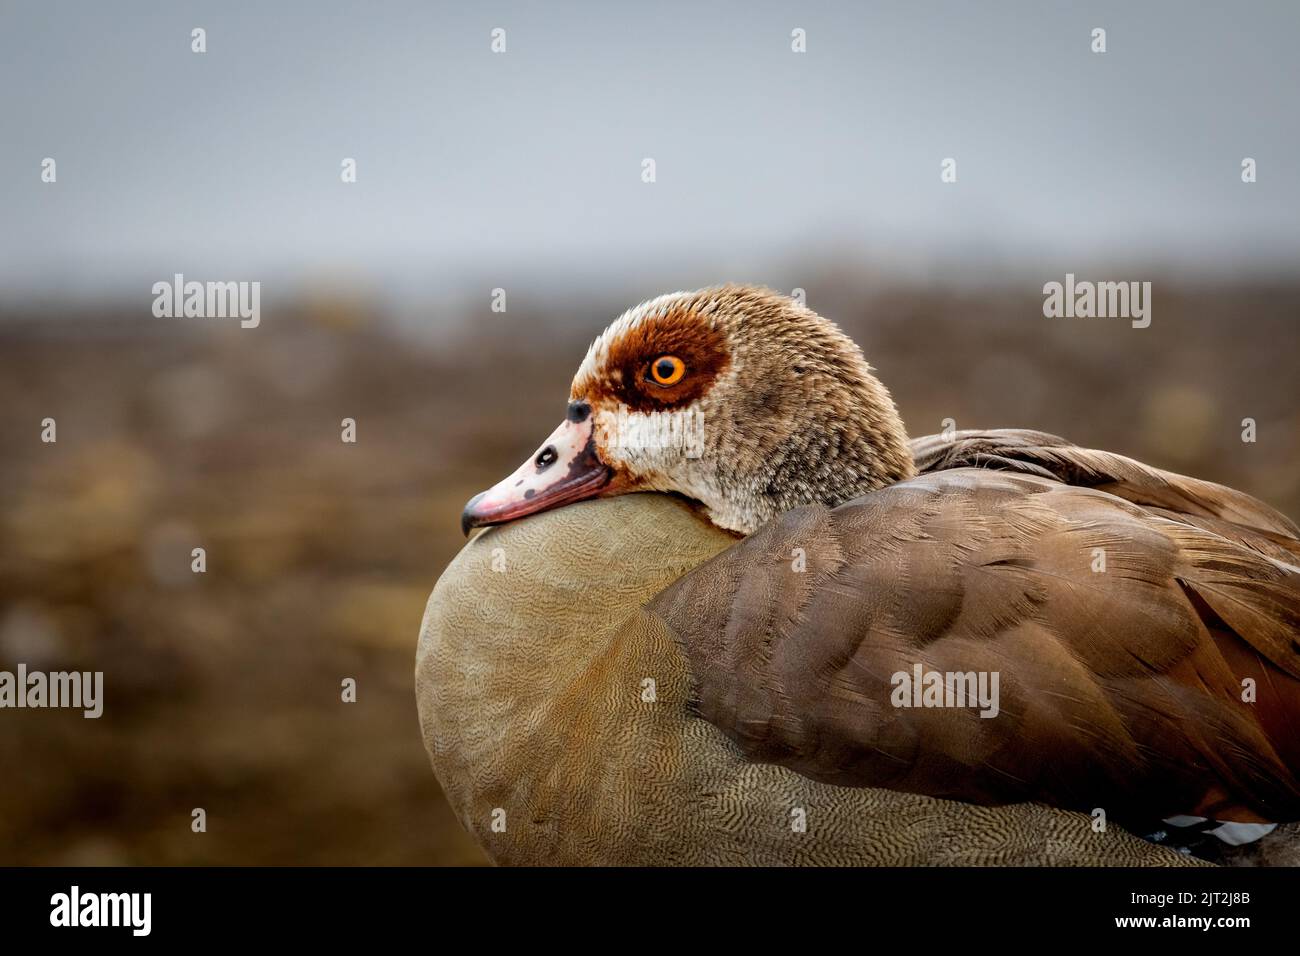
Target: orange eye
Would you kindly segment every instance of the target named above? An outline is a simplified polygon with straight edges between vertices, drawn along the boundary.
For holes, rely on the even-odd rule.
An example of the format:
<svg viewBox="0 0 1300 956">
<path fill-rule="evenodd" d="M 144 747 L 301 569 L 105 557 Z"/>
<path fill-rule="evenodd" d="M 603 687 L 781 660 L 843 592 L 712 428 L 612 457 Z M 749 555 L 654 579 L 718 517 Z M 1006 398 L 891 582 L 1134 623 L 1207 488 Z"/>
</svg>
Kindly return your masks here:
<svg viewBox="0 0 1300 956">
<path fill-rule="evenodd" d="M 658 358 L 651 363 L 649 371 L 649 377 L 658 384 L 664 386 L 674 385 L 682 379 L 686 371 L 686 367 L 683 361 L 675 356 L 667 355 Z"/>
</svg>

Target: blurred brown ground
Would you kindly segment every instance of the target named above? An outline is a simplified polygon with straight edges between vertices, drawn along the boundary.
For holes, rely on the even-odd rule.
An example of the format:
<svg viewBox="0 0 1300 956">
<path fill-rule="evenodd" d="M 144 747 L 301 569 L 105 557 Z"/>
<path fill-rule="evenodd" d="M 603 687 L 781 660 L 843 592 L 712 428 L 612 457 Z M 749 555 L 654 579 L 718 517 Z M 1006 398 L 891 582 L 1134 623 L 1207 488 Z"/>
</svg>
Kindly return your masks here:
<svg viewBox="0 0 1300 956">
<path fill-rule="evenodd" d="M 71 711 L 0 711 L 0 864 L 459 864 L 484 862 L 442 800 L 420 742 L 412 688 L 413 651 L 427 593 L 462 541 L 457 518 L 465 499 L 513 469 L 560 420 L 571 376 L 589 340 L 618 310 L 654 290 L 635 290 L 623 301 L 548 301 L 547 312 L 512 306 L 509 314 L 428 315 L 444 334 L 419 342 L 347 297 L 263 313 L 261 328 L 243 331 L 232 321 L 147 318 L 147 309 L 57 315 L 0 309 L 0 668 L 104 670 L 106 713 L 96 721 Z M 913 435 L 939 431 L 948 417 L 959 427 L 1029 426 L 1241 488 L 1300 518 L 1300 287 L 1199 288 L 1156 282 L 1152 328 L 1134 331 L 1125 320 L 1046 320 L 1037 290 L 959 293 L 867 288 L 833 271 L 809 285 L 811 306 L 843 324 L 893 391 Z M 190 573 L 190 548 L 207 548 L 207 574 Z M 40 421 L 57 419 L 58 444 L 40 443 Z M 358 444 L 339 441 L 343 417 L 358 421 Z M 340 681 L 357 678 L 358 703 L 340 702 Z M 190 832 L 193 807 L 207 809 L 208 833 Z M 1239 439 L 1245 417 L 1258 420 L 1257 444 Z"/>
</svg>

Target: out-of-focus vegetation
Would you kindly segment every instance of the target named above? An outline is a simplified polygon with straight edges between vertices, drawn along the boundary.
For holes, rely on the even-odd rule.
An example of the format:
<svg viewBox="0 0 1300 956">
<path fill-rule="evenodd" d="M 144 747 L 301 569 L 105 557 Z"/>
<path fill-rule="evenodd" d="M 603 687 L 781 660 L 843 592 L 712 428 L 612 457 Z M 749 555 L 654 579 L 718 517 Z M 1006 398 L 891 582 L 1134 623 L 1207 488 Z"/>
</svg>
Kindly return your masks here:
<svg viewBox="0 0 1300 956">
<path fill-rule="evenodd" d="M 375 864 L 476 863 L 484 859 L 444 805 L 420 742 L 412 686 L 413 653 L 424 602 L 438 574 L 462 543 L 457 520 L 464 500 L 516 467 L 561 418 L 570 378 L 588 341 L 621 307 L 654 290 L 635 290 L 626 302 L 550 301 L 547 315 L 512 306 L 508 314 L 428 315 L 439 335 L 414 338 L 353 302 L 266 309 L 257 330 L 222 320 L 153 319 L 145 309 L 57 315 L 0 308 L 0 666 L 105 671 L 105 712 L 97 721 L 72 711 L 0 711 L 0 864 L 352 863 Z M 811 306 L 842 323 L 890 387 L 914 435 L 956 427 L 1031 426 L 1243 489 L 1300 518 L 1300 288 L 1198 289 L 1155 283 L 1153 326 L 1139 331 L 1120 319 L 1045 320 L 1036 289 L 961 294 L 861 287 L 840 275 L 808 284 Z M 340 421 L 356 419 L 358 443 L 340 442 Z M 208 833 L 190 832 L 194 807 L 207 809 Z M 207 573 L 189 570 L 194 546 L 207 549 Z M 358 680 L 358 703 L 339 700 L 345 677 Z M 57 444 L 39 440 L 44 418 L 57 420 Z M 1258 442 L 1241 442 L 1243 418 L 1258 422 Z"/>
</svg>

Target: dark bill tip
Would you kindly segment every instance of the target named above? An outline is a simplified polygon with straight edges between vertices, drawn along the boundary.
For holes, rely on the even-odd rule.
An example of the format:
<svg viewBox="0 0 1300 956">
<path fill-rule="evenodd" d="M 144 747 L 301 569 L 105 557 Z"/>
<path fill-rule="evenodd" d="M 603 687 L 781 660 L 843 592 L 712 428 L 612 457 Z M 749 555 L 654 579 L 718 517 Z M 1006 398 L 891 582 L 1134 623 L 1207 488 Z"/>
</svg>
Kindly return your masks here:
<svg viewBox="0 0 1300 956">
<path fill-rule="evenodd" d="M 478 526 L 478 518 L 474 510 L 477 503 L 485 496 L 486 492 L 480 492 L 470 499 L 463 510 L 461 517 L 461 528 L 464 536 L 468 536 L 471 530 Z"/>
</svg>

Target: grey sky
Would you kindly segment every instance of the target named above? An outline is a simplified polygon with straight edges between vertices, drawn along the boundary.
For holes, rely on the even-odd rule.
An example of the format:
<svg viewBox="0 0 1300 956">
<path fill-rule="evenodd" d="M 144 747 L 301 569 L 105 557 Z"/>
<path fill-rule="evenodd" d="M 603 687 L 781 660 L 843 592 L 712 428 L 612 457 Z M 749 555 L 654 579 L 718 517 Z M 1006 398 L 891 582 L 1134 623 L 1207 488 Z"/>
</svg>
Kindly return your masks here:
<svg viewBox="0 0 1300 956">
<path fill-rule="evenodd" d="M 843 255 L 889 269 L 1046 270 L 1130 262 L 1220 274 L 1289 270 L 1300 260 L 1300 55 L 1300 3 L 1267 3 L 456 3 L 4 2 L 0 28 L 0 294 L 126 292 L 178 271 L 198 279 L 354 279 L 383 288 L 425 288 L 527 272 L 567 286 L 621 275 L 761 278 L 766 263 Z M 342 157 L 358 159 L 359 183 L 339 183 Z M 1241 157 L 1258 159 L 1259 182 L 1240 183 Z M 207 28 L 208 53 L 190 53 L 190 28 Z M 489 30 L 507 29 L 508 53 L 489 53 Z M 1092 27 L 1107 29 L 1109 53 L 1089 52 Z M 42 157 L 58 160 L 58 184 L 40 183 Z M 957 158 L 958 183 L 940 184 L 939 162 Z M 790 30 L 807 30 L 808 53 L 790 53 Z M 640 182 L 641 158 L 656 159 L 658 183 Z"/>
</svg>

